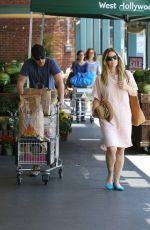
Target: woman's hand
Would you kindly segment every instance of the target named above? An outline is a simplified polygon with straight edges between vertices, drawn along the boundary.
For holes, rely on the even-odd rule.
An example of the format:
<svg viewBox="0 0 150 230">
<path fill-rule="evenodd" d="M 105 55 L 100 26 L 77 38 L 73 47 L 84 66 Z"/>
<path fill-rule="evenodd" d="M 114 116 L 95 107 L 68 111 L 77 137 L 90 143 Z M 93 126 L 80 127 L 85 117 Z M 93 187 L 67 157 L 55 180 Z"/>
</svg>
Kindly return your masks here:
<svg viewBox="0 0 150 230">
<path fill-rule="evenodd" d="M 126 80 L 119 80 L 118 83 L 119 88 L 124 90 L 128 91 L 128 86 Z"/>
<path fill-rule="evenodd" d="M 137 96 L 137 90 L 132 88 L 132 87 L 127 84 L 126 80 L 122 80 L 124 81 L 118 81 L 118 85 L 120 89 L 125 90 L 127 91 L 129 95 L 133 96 Z"/>
</svg>

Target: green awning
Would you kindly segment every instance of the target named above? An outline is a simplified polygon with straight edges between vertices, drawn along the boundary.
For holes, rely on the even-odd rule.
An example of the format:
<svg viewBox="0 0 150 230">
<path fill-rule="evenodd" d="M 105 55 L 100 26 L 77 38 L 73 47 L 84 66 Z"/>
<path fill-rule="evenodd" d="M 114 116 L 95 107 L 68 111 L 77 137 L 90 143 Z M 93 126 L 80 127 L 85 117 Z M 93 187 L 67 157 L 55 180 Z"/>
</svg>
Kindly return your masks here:
<svg viewBox="0 0 150 230">
<path fill-rule="evenodd" d="M 93 0 L 31 0 L 31 11 L 36 12 L 40 12 L 45 14 L 61 16 L 81 17 L 102 18 L 111 18 L 122 19 L 126 21 L 138 20 L 142 20 L 146 19 L 150 17 L 150 1 L 148 0 Z"/>
</svg>

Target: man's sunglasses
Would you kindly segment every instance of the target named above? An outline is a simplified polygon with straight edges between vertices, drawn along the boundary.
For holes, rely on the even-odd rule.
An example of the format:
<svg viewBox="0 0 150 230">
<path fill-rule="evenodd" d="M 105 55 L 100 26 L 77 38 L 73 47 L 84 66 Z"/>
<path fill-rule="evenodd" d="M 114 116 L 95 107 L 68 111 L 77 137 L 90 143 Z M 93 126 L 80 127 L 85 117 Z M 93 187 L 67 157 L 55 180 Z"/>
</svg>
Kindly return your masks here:
<svg viewBox="0 0 150 230">
<path fill-rule="evenodd" d="M 112 56 L 107 56 L 106 61 L 118 60 L 118 56 L 116 55 Z"/>
<path fill-rule="evenodd" d="M 43 59 L 41 60 L 45 59 L 45 56 L 41 56 L 39 57 L 35 57 L 33 58 L 37 61 L 41 61 L 39 60 Z"/>
</svg>

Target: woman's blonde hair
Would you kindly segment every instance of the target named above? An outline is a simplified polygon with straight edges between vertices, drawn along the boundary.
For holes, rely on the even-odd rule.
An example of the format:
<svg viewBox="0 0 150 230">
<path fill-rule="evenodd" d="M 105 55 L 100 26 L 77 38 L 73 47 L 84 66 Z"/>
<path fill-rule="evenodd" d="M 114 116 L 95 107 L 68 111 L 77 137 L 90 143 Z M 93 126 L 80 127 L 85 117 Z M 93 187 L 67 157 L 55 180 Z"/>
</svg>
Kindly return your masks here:
<svg viewBox="0 0 150 230">
<path fill-rule="evenodd" d="M 108 84 L 108 77 L 110 73 L 108 65 L 106 60 L 108 55 L 110 52 L 114 52 L 117 56 L 118 58 L 118 64 L 116 68 L 118 76 L 120 76 L 122 78 L 126 77 L 124 76 L 125 70 L 125 66 L 120 56 L 116 51 L 115 49 L 111 48 L 107 48 L 104 52 L 102 58 L 102 67 L 101 80 L 105 86 L 106 85 Z"/>
</svg>

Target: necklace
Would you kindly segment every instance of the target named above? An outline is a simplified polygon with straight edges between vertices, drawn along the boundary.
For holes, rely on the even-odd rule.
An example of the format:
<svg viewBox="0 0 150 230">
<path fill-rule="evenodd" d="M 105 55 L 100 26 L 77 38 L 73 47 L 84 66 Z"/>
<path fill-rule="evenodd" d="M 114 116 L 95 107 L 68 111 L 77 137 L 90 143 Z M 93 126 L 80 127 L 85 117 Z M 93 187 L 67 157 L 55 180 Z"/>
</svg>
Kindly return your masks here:
<svg viewBox="0 0 150 230">
<path fill-rule="evenodd" d="M 112 78 L 115 80 L 119 79 L 118 78 L 118 75 L 115 73 L 110 73 Z"/>
</svg>

